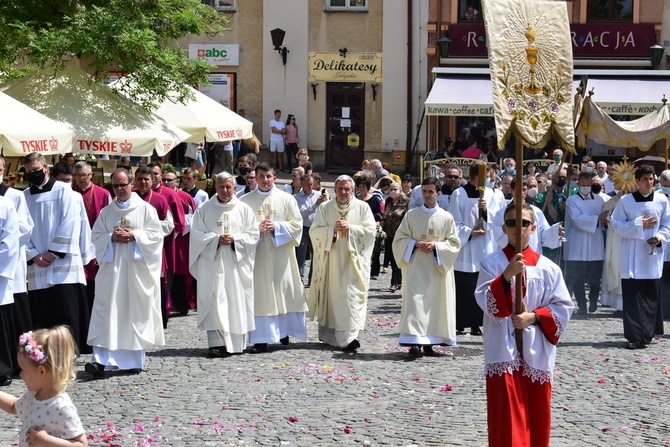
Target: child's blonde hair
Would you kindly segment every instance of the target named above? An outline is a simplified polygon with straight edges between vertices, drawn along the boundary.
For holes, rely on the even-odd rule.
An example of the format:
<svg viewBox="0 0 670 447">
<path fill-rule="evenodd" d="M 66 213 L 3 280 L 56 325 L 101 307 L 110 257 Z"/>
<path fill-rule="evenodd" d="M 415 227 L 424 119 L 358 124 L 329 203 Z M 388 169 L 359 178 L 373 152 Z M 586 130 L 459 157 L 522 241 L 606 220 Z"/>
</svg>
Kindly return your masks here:
<svg viewBox="0 0 670 447">
<path fill-rule="evenodd" d="M 76 376 L 75 371 L 75 360 L 77 353 L 77 348 L 70 329 L 68 326 L 56 326 L 51 329 L 40 329 L 35 332 L 23 334 L 20 339 L 19 350 L 33 362 L 38 365 L 44 366 L 51 371 L 53 378 L 53 388 L 59 392 L 64 391 L 67 387 L 68 383 L 74 380 Z M 37 360 L 34 354 L 30 355 L 31 348 L 33 349 L 37 348 L 44 357 L 40 356 L 41 360 Z M 35 346 L 26 347 L 27 343 Z"/>
</svg>

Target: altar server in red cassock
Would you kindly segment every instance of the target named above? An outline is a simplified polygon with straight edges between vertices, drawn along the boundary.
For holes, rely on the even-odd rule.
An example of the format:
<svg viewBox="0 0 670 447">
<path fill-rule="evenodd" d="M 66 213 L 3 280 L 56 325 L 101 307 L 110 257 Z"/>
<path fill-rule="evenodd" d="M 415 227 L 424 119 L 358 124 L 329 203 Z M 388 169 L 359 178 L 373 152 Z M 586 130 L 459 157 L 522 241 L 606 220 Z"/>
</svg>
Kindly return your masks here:
<svg viewBox="0 0 670 447">
<path fill-rule="evenodd" d="M 549 446 L 551 419 L 551 394 L 557 343 L 565 330 L 573 310 L 573 306 L 559 267 L 545 257 L 534 252 L 529 246 L 530 235 L 535 231 L 534 214 L 529 205 L 523 204 L 522 222 L 515 222 L 515 203 L 506 208 L 504 230 L 512 244 L 516 240 L 516 231 L 522 231 L 522 253 L 516 254 L 512 245 L 483 258 L 475 295 L 476 301 L 484 312 L 484 346 L 489 446 L 539 447 Z M 523 291 L 524 311 L 515 315 L 515 298 L 516 276 L 519 272 L 523 274 Z M 522 353 L 517 350 L 515 329 L 520 329 L 522 334 Z"/>
</svg>

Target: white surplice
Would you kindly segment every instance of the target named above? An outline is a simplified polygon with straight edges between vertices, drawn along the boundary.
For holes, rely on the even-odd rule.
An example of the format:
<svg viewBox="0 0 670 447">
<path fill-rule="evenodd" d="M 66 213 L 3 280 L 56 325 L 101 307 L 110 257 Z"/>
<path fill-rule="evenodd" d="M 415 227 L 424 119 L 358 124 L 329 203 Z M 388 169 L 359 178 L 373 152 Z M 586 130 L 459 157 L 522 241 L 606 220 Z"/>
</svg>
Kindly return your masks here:
<svg viewBox="0 0 670 447">
<path fill-rule="evenodd" d="M 487 204 L 487 218 L 483 222 L 483 228 L 487 233 L 470 239 L 472 231 L 476 228 L 479 215 L 478 198 L 469 198 L 465 189 L 461 186 L 452 193 L 448 211 L 452 214 L 458 231 L 458 236 L 461 243 L 461 249 L 454 264 L 454 270 L 471 273 L 478 272 L 481 259 L 485 256 L 497 250 L 493 221 L 494 217 L 500 210 L 505 208 L 505 201 L 501 191 L 485 188 L 484 197 Z"/>
<path fill-rule="evenodd" d="M 8 305 L 14 302 L 13 296 L 14 292 L 13 287 L 19 256 L 20 246 L 19 219 L 13 203 L 10 199 L 0 196 L 0 259 L 3 259 L 0 263 L 0 306 Z"/>
<path fill-rule="evenodd" d="M 598 218 L 602 212 L 604 204 L 603 200 L 599 195 L 591 193 L 585 198 L 579 193 L 569 197 L 566 203 L 565 233 L 567 241 L 564 247 L 563 255 L 565 261 L 602 261 L 604 257 L 604 242 L 603 227 Z"/>
<path fill-rule="evenodd" d="M 160 275 L 162 263 L 163 233 L 156 209 L 133 192 L 129 201 L 120 205 L 117 198 L 102 210 L 93 227 L 93 240 L 98 254 L 97 259 L 100 266 L 96 279 L 95 297 L 87 343 L 93 347 L 94 353 L 93 361 L 111 367 L 116 366 L 122 369 L 142 368 L 145 349 L 155 345 L 165 345 L 161 312 L 161 298 Z M 126 243 L 112 242 L 111 237 L 117 226 L 132 228 L 135 241 Z"/>
<path fill-rule="evenodd" d="M 559 232 L 560 222 L 550 226 L 541 210 L 534 205 L 530 205 L 533 210 L 535 219 L 536 231 L 530 236 L 529 245 L 535 252 L 542 254 L 542 246 L 553 249 L 560 247 L 561 243 L 561 239 Z M 507 234 L 501 229 L 504 222 L 504 216 L 505 208 L 501 208 L 494 217 L 493 222 L 493 229 L 498 248 L 503 248 L 509 244 Z"/>
<path fill-rule="evenodd" d="M 422 206 L 406 212 L 393 240 L 393 253 L 398 265 L 402 270 L 403 277 L 400 325 L 400 345 L 430 345 L 437 344 L 456 345 L 456 306 L 453 264 L 460 249 L 460 245 L 453 217 L 447 212 L 436 206 L 431 209 Z M 435 248 L 433 252 L 427 254 L 414 246 L 420 241 L 433 241 Z"/>
<path fill-rule="evenodd" d="M 5 197 L 12 201 L 18 216 L 19 224 L 19 241 L 21 249 L 19 251 L 19 260 L 17 264 L 16 269 L 13 286 L 13 293 L 15 294 L 27 292 L 26 274 L 27 275 L 26 245 L 30 239 L 34 225 L 33 221 L 27 206 L 24 194 L 16 189 L 10 188 L 5 192 Z"/>
<path fill-rule="evenodd" d="M 261 233 L 257 248 L 254 266 L 254 308 L 255 330 L 250 333 L 250 343 L 274 343 L 288 335 L 304 339 L 307 337 L 305 315 L 307 308 L 305 293 L 298 267 L 295 247 L 299 246 L 302 234 L 302 219 L 297 203 L 293 197 L 274 186 L 270 191 L 264 192 L 257 189 L 243 196 L 240 200 L 250 206 L 256 215 L 257 225 L 268 216 L 273 222 L 275 228 L 273 233 L 266 232 Z"/>
<path fill-rule="evenodd" d="M 523 356 L 518 355 L 514 325 L 510 316 L 515 306 L 516 288 L 516 277 L 513 277 L 505 300 L 500 300 L 500 277 L 509 264 L 509 260 L 503 249 L 485 257 L 482 261 L 475 296 L 477 302 L 484 312 L 484 341 L 485 373 L 491 376 L 496 375 L 511 374 L 525 363 L 525 374 L 530 374 L 532 381 L 552 382 L 556 351 L 556 343 L 566 329 L 574 307 L 563 278 L 560 268 L 546 257 L 539 255 L 534 262 L 528 262 L 525 268 L 525 293 L 523 300 L 527 311 L 537 313 L 546 323 L 529 325 L 522 332 Z M 553 329 L 547 335 L 543 332 L 550 323 Z M 524 258 L 531 259 L 524 250 Z M 498 317 L 505 312 L 508 316 Z"/>
<path fill-rule="evenodd" d="M 198 328 L 208 332 L 209 346 L 214 347 L 225 346 L 229 353 L 242 352 L 246 347 L 246 335 L 255 329 L 254 318 L 254 261 L 259 234 L 254 211 L 246 204 L 234 197 L 227 203 L 221 203 L 216 195 L 198 208 L 194 215 L 191 230 L 189 254 L 189 270 L 197 281 Z M 234 245 L 219 245 L 219 236 L 224 233 L 233 235 Z"/>
<path fill-rule="evenodd" d="M 309 317 L 313 320 L 316 316 L 319 326 L 319 336 L 321 340 L 333 346 L 344 347 L 357 338 L 359 331 L 364 329 L 367 312 L 367 300 L 370 278 L 371 256 L 374 245 L 376 224 L 371 210 L 367 202 L 352 198 L 348 206 L 339 206 L 336 200 L 327 201 L 320 205 L 310 231 L 310 236 L 314 249 L 312 281 L 309 296 Z M 348 232 L 338 234 L 334 228 L 335 224 L 341 217 L 345 218 L 349 226 Z"/>
<path fill-rule="evenodd" d="M 50 191 L 32 195 L 29 188 L 24 191 L 24 195 L 28 209 L 36 225 L 26 246 L 28 261 L 48 251 L 66 254 L 63 258 L 57 257 L 48 267 L 41 267 L 34 263 L 28 266 L 27 272 L 28 290 L 37 290 L 44 289 L 61 284 L 86 284 L 83 266 L 85 257 L 89 260 L 96 255 L 90 251 L 91 237 L 91 232 L 87 218 L 82 218 L 83 203 L 81 195 L 72 190 L 70 186 L 62 182 L 56 181 Z"/>
<path fill-rule="evenodd" d="M 652 237 L 658 237 L 663 247 L 670 243 L 670 211 L 666 197 L 661 192 L 652 192 L 654 201 L 636 202 L 633 194 L 627 194 L 620 199 L 612 214 L 611 224 L 620 237 L 620 278 L 625 279 L 657 279 L 661 277 L 663 266 L 663 250 L 660 246 L 655 249 L 656 256 L 650 255 L 652 249 L 646 241 Z M 643 229 L 642 219 L 643 213 L 650 217 L 655 215 L 657 222 L 653 228 Z"/>
</svg>

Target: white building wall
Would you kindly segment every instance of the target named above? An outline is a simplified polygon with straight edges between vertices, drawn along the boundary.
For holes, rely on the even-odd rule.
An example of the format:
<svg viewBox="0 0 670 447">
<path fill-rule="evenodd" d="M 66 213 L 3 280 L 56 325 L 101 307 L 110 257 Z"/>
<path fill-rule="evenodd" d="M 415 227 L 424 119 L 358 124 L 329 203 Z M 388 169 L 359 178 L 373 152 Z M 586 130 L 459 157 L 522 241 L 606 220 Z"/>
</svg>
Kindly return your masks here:
<svg viewBox="0 0 670 447">
<path fill-rule="evenodd" d="M 662 25 L 662 29 L 660 39 L 660 44 L 665 47 L 665 55 L 670 56 L 670 0 L 664 0 L 663 2 Z M 670 62 L 666 61 L 666 69 L 670 69 Z M 663 61 L 660 66 L 663 67 Z"/>
<path fill-rule="evenodd" d="M 393 150 L 406 150 L 407 122 L 406 116 L 407 106 L 407 66 L 408 62 L 407 39 L 407 3 L 394 0 L 384 0 L 383 11 L 382 58 L 382 67 L 383 81 L 379 86 L 377 101 L 382 100 L 381 148 L 382 152 L 389 152 Z M 385 161 L 391 162 L 390 155 L 384 155 Z"/>
<path fill-rule="evenodd" d="M 253 33 L 258 32 L 263 32 L 263 85 L 258 87 L 258 93 L 263 95 L 263 115 L 262 142 L 267 144 L 270 137 L 269 121 L 274 118 L 274 110 L 279 108 L 282 112 L 282 120 L 286 120 L 288 114 L 295 115 L 301 134 L 301 143 L 307 139 L 306 133 L 309 128 L 307 109 L 308 61 L 309 13 L 308 0 L 263 0 L 263 23 L 256 29 L 248 30 Z M 281 56 L 273 48 L 270 29 L 282 28 L 286 33 L 283 44 L 289 50 L 286 66 L 282 65 Z"/>
</svg>

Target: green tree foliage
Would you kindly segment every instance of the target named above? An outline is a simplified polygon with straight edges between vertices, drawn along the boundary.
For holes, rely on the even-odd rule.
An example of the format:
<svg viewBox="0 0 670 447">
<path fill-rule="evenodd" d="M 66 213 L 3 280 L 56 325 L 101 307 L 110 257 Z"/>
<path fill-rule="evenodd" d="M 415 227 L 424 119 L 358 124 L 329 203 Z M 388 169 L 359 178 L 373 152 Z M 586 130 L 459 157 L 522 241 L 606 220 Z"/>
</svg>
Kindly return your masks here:
<svg viewBox="0 0 670 447">
<path fill-rule="evenodd" d="M 226 21 L 224 17 L 199 0 L 0 0 L 0 71 L 6 79 L 16 78 L 39 69 L 52 67 L 58 70 L 76 56 L 83 61 L 82 65 L 95 72 L 96 81 L 103 82 L 109 79 L 110 73 L 132 74 L 135 87 L 128 96 L 147 107 L 154 101 L 163 101 L 171 90 L 181 93 L 177 100 L 184 100 L 188 95 L 185 86 L 208 82 L 209 65 L 201 60 L 189 60 L 187 51 L 177 45 L 177 40 L 189 34 L 218 33 L 225 31 Z"/>
</svg>

